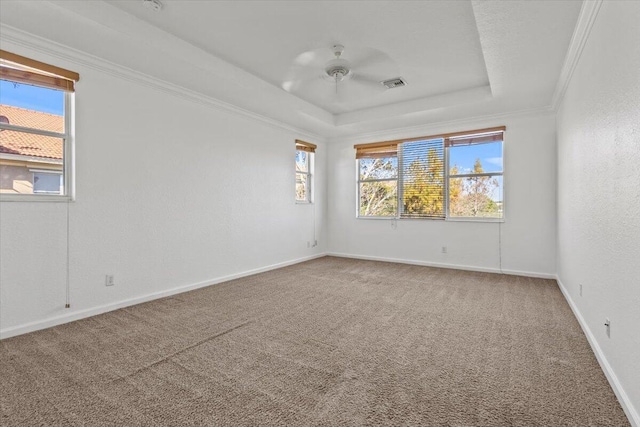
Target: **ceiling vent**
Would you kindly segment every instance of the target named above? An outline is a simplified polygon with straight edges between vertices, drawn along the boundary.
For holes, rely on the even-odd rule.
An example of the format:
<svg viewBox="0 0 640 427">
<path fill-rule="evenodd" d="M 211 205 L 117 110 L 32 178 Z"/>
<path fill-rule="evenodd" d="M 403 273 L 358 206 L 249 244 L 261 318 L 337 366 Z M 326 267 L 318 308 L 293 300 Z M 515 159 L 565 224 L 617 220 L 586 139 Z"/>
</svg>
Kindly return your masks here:
<svg viewBox="0 0 640 427">
<path fill-rule="evenodd" d="M 381 83 L 389 89 L 391 89 L 405 86 L 408 84 L 400 77 L 396 78 L 395 78 L 383 81 Z"/>
</svg>

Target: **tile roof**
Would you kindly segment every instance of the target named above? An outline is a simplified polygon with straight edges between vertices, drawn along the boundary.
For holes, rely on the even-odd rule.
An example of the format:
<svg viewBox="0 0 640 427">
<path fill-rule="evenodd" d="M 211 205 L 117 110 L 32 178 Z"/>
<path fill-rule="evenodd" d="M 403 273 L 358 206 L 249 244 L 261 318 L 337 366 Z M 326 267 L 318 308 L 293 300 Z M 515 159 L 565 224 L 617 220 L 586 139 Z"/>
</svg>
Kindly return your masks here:
<svg viewBox="0 0 640 427">
<path fill-rule="evenodd" d="M 5 130 L 0 131 L 0 154 L 10 154 L 53 159 L 60 160 L 63 158 L 63 141 L 60 139 L 41 135 Z M 0 105 L 0 116 L 5 116 L 12 125 L 20 126 L 39 129 L 60 133 L 64 133 L 64 120 L 63 116 L 40 112 L 12 106 L 4 105 Z"/>
</svg>

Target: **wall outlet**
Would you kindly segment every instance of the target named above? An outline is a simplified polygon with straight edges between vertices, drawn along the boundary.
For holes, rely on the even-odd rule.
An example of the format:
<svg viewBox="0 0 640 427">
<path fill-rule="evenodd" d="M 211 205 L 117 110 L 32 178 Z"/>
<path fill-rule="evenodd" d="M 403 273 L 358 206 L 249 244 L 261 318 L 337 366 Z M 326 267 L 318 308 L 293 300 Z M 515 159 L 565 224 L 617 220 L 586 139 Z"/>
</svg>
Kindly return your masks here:
<svg viewBox="0 0 640 427">
<path fill-rule="evenodd" d="M 114 280 L 114 276 L 112 275 L 106 275 L 105 280 L 105 285 L 108 286 L 114 286 L 115 284 Z"/>
<path fill-rule="evenodd" d="M 579 286 L 579 294 L 582 298 L 583 294 L 583 286 L 581 283 Z"/>
<path fill-rule="evenodd" d="M 311 242 L 309 241 L 307 241 L 307 248 L 310 248 L 311 246 Z"/>
<path fill-rule="evenodd" d="M 606 334 L 610 339 L 610 331 L 611 323 L 609 319 L 610 318 L 605 318 L 605 323 L 604 323 L 606 330 Z"/>
<path fill-rule="evenodd" d="M 318 241 L 316 240 L 314 240 L 313 247 L 317 247 L 318 243 Z"/>
<path fill-rule="evenodd" d="M 447 248 L 446 246 L 442 246 L 441 251 L 441 253 L 446 254 L 447 252 Z"/>
</svg>

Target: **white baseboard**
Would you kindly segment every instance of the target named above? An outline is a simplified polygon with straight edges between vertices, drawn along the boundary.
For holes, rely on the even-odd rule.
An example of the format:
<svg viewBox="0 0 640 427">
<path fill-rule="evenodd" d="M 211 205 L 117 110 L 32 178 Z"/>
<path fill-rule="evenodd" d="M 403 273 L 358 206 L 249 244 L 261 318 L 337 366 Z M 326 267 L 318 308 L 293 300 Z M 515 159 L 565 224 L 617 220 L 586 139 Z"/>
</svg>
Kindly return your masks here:
<svg viewBox="0 0 640 427">
<path fill-rule="evenodd" d="M 325 252 L 314 255 L 300 258 L 247 271 L 217 278 L 193 284 L 181 286 L 103 305 L 75 311 L 61 315 L 48 318 L 4 329 L 0 329 L 0 339 L 3 339 L 63 324 L 126 307 L 150 301 L 221 283 L 240 278 L 288 266 L 314 259 L 326 256 Z"/>
<path fill-rule="evenodd" d="M 584 318 L 565 287 L 560 278 L 556 275 L 556 279 L 560 289 L 578 321 L 604 373 L 630 422 L 633 427 L 640 427 L 640 416 L 633 403 L 625 392 L 616 375 L 604 354 L 594 335 L 588 326 Z"/>
<path fill-rule="evenodd" d="M 470 271 L 484 272 L 522 276 L 549 279 L 557 279 L 555 274 L 532 272 L 516 270 L 508 270 L 495 268 L 476 266 L 472 266 L 460 264 L 436 263 L 417 260 L 412 260 L 384 257 L 352 254 L 333 252 L 327 252 L 326 255 L 329 256 L 366 260 L 398 263 L 431 267 L 443 268 Z"/>
</svg>

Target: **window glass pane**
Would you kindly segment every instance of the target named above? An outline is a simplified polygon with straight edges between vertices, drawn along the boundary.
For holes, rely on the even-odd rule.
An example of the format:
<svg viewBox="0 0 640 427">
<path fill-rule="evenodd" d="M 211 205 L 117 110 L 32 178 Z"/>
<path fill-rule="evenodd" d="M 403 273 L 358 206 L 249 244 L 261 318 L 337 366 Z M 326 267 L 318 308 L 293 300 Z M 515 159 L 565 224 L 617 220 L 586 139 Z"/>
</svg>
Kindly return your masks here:
<svg viewBox="0 0 640 427">
<path fill-rule="evenodd" d="M 480 177 L 454 178 L 449 178 L 449 213 L 450 217 L 470 217 L 503 218 L 503 176 L 482 176 Z"/>
<path fill-rule="evenodd" d="M 389 157 L 385 158 L 367 158 L 359 159 L 359 176 L 361 181 L 367 180 L 396 178 L 398 175 L 398 161 L 397 157 Z"/>
<path fill-rule="evenodd" d="M 308 163 L 309 153 L 304 151 L 296 151 L 296 171 L 308 172 Z"/>
<path fill-rule="evenodd" d="M 437 218 L 444 218 L 444 150 L 443 139 L 436 139 L 404 143 L 401 145 L 402 165 L 402 207 L 401 216 L 418 218 L 422 217 Z"/>
<path fill-rule="evenodd" d="M 308 175 L 301 173 L 296 173 L 296 201 L 307 201 L 308 193 L 307 185 L 308 183 Z"/>
<path fill-rule="evenodd" d="M 0 80 L 0 122 L 25 127 L 60 133 L 64 133 L 64 92 L 57 90 Z"/>
<path fill-rule="evenodd" d="M 360 183 L 359 192 L 360 196 L 359 211 L 359 216 L 388 216 L 395 217 L 397 214 L 397 180 L 391 180 L 389 181 L 384 181 L 364 182 Z"/>
<path fill-rule="evenodd" d="M 461 174 L 498 172 L 502 172 L 503 168 L 502 141 L 488 143 L 453 146 L 449 148 L 449 171 L 450 175 Z"/>
<path fill-rule="evenodd" d="M 33 192 L 43 194 L 62 194 L 63 190 L 62 173 L 34 172 L 33 175 Z"/>
<path fill-rule="evenodd" d="M 21 157 L 36 157 L 38 161 L 44 161 L 62 164 L 63 155 L 63 139 L 17 131 L 0 130 L 0 159 L 9 157 L 6 155 L 21 156 L 18 158 L 12 157 L 13 160 L 29 160 Z"/>
<path fill-rule="evenodd" d="M 53 169 L 62 172 L 63 166 L 63 139 L 15 131 L 0 130 L 0 193 L 11 193 L 30 194 L 34 193 L 33 181 L 34 175 L 31 169 Z"/>
</svg>

